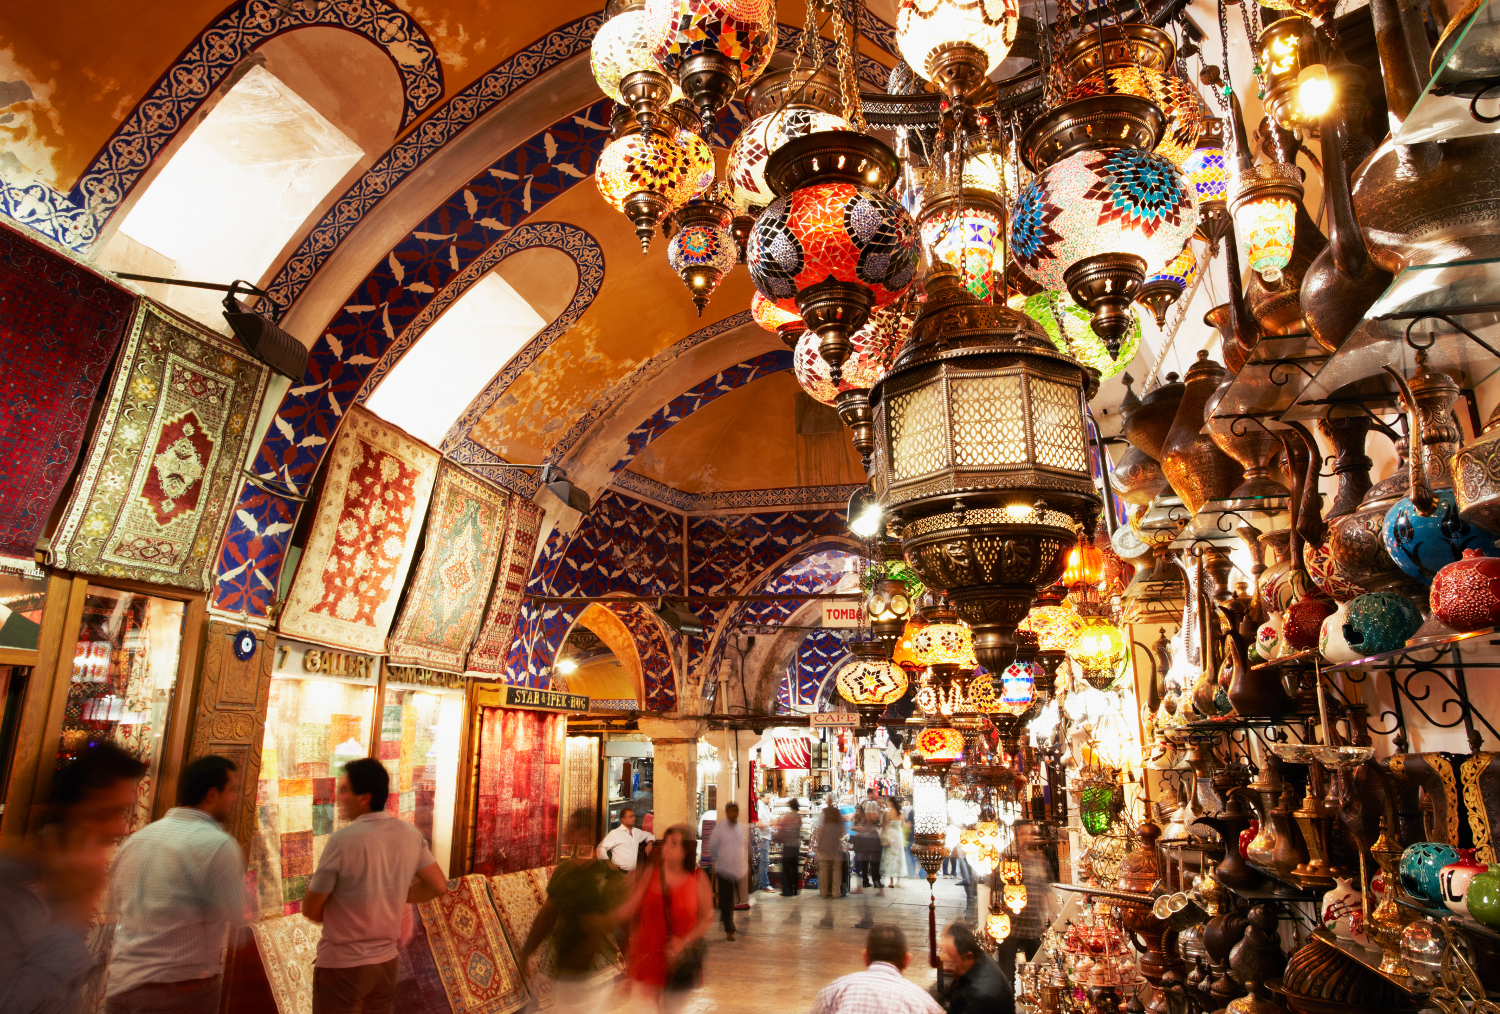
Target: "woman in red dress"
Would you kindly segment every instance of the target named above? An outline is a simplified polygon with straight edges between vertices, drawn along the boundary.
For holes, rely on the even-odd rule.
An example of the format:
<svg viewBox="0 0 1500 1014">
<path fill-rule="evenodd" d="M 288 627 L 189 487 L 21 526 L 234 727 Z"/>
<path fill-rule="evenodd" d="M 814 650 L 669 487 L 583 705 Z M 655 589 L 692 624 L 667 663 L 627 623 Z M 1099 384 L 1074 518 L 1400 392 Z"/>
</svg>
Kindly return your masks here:
<svg viewBox="0 0 1500 1014">
<path fill-rule="evenodd" d="M 660 858 L 643 870 L 630 899 L 618 914 L 619 920 L 633 918 L 626 972 L 628 985 L 634 997 L 654 1007 L 660 1005 L 670 1011 L 680 1006 L 696 983 L 696 977 L 679 974 L 701 963 L 701 951 L 713 914 L 708 879 L 697 867 L 692 833 L 688 825 L 674 825 L 665 832 L 658 854 Z"/>
</svg>

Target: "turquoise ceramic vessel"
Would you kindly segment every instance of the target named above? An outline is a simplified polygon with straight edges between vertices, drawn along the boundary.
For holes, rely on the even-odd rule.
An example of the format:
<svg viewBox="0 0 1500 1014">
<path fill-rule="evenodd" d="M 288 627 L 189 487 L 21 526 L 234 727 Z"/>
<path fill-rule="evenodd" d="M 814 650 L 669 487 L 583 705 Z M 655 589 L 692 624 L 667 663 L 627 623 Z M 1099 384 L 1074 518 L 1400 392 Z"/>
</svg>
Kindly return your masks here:
<svg viewBox="0 0 1500 1014">
<path fill-rule="evenodd" d="M 1342 631 L 1345 640 L 1356 657 L 1366 657 L 1403 647 L 1405 643 L 1422 625 L 1423 619 L 1417 607 L 1406 597 L 1394 592 L 1377 592 L 1360 596 L 1349 603 Z"/>
<path fill-rule="evenodd" d="M 1418 514 L 1409 498 L 1402 498 L 1387 512 L 1382 529 L 1383 544 L 1388 554 L 1401 570 L 1414 579 L 1430 586 L 1439 569 L 1463 558 L 1464 549 L 1473 549 L 1486 556 L 1499 556 L 1495 536 L 1459 518 L 1453 491 L 1449 489 L 1436 490 L 1437 506 L 1432 516 L 1424 517 Z"/>
<path fill-rule="evenodd" d="M 1460 857 L 1458 850 L 1448 844 L 1428 841 L 1411 845 L 1402 854 L 1399 870 L 1402 887 L 1417 901 L 1432 907 L 1444 907 L 1439 872 L 1442 868 L 1458 861 Z"/>
</svg>

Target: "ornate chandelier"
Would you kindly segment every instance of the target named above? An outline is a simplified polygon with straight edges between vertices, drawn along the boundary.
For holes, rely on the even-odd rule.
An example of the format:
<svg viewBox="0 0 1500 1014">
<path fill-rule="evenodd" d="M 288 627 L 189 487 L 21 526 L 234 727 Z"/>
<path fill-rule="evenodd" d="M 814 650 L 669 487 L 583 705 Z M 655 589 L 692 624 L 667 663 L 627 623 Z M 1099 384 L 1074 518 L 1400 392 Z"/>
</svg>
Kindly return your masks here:
<svg viewBox="0 0 1500 1014">
<path fill-rule="evenodd" d="M 859 734 L 868 736 L 887 707 L 901 698 L 907 690 L 908 680 L 903 669 L 889 660 L 887 646 L 879 641 L 860 640 L 851 642 L 848 647 L 855 657 L 839 669 L 835 676 L 835 685 L 841 697 L 856 708 L 860 716 Z"/>
<path fill-rule="evenodd" d="M 774 52 L 777 33 L 774 0 L 647 0 L 646 35 L 652 46 L 652 55 L 668 75 L 675 77 L 688 101 L 698 110 L 703 134 L 711 133 L 715 117 L 730 102 L 738 88 L 754 82 L 766 68 Z"/>
</svg>

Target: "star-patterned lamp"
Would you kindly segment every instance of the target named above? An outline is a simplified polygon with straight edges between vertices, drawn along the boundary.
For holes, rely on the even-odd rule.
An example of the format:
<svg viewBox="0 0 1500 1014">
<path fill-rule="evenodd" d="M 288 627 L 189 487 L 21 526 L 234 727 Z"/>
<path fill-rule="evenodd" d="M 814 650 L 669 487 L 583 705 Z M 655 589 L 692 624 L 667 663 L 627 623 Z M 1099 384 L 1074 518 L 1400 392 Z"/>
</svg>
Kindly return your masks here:
<svg viewBox="0 0 1500 1014">
<path fill-rule="evenodd" d="M 755 81 L 766 68 L 774 52 L 777 36 L 774 0 L 647 0 L 648 32 L 653 55 L 669 76 L 675 76 L 688 100 L 698 109 L 704 135 L 711 133 L 715 115 L 729 103 L 738 89 Z"/>
<path fill-rule="evenodd" d="M 840 668 L 835 677 L 835 686 L 842 698 L 856 708 L 860 715 L 860 734 L 868 735 L 888 706 L 901 698 L 907 690 L 908 679 L 903 669 L 888 659 L 886 645 L 878 641 L 854 641 L 847 646 L 855 657 Z"/>
<path fill-rule="evenodd" d="M 720 201 L 709 199 L 688 201 L 676 214 L 678 227 L 670 239 L 667 254 L 669 264 L 688 287 L 700 318 L 709 297 L 737 261 L 734 239 L 729 230 L 731 218 L 730 209 Z"/>
<path fill-rule="evenodd" d="M 653 232 L 667 214 L 705 190 L 714 181 L 715 165 L 712 152 L 701 138 L 686 130 L 676 129 L 671 135 L 638 129 L 613 140 L 601 154 L 595 170 L 595 182 L 601 194 L 610 204 L 630 218 L 641 241 L 643 253 L 648 251 Z"/>
<path fill-rule="evenodd" d="M 752 295 L 751 308 L 752 319 L 763 329 L 776 334 L 791 348 L 795 349 L 801 336 L 807 331 L 805 324 L 797 313 L 783 309 L 758 291 Z"/>
</svg>

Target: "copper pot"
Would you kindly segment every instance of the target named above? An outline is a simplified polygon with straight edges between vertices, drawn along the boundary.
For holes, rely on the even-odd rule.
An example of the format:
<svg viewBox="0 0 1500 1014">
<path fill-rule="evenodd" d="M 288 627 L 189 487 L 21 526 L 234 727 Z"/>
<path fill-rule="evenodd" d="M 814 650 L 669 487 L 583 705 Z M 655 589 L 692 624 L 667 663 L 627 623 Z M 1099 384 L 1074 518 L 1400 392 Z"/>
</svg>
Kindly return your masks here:
<svg viewBox="0 0 1500 1014">
<path fill-rule="evenodd" d="M 1185 385 L 1180 382 L 1176 373 L 1167 373 L 1165 382 L 1146 394 L 1122 420 L 1124 434 L 1127 440 L 1154 460 L 1160 460 L 1165 441 L 1185 392 Z"/>
<path fill-rule="evenodd" d="M 1116 494 L 1126 503 L 1146 507 L 1166 485 L 1166 479 L 1159 464 L 1138 448 L 1130 445 L 1113 468 L 1111 483 Z"/>
<path fill-rule="evenodd" d="M 1207 350 L 1199 350 L 1197 361 L 1188 371 L 1184 387 L 1184 395 L 1158 459 L 1169 482 L 1182 498 L 1190 513 L 1196 514 L 1206 501 L 1226 499 L 1243 480 L 1243 469 L 1215 445 L 1212 438 L 1202 433 L 1207 403 L 1224 376 L 1224 367 L 1208 358 Z"/>
<path fill-rule="evenodd" d="M 1233 309 L 1231 303 L 1224 303 L 1212 308 L 1204 314 L 1203 320 L 1205 324 L 1219 331 L 1221 338 L 1221 350 L 1227 370 L 1231 373 L 1237 374 L 1243 367 L 1248 358 L 1250 350 L 1240 345 L 1235 338 L 1233 324 Z"/>
<path fill-rule="evenodd" d="M 1383 527 L 1386 514 L 1408 492 L 1409 484 L 1404 441 L 1397 445 L 1401 455 L 1397 468 L 1389 477 L 1373 485 L 1355 510 L 1331 522 L 1327 547 L 1336 564 L 1350 582 L 1370 592 L 1390 590 L 1407 582 L 1407 578 L 1385 550 L 1383 543 Z"/>
<path fill-rule="evenodd" d="M 1236 378 L 1228 373 L 1210 399 L 1206 409 L 1210 437 L 1218 448 L 1241 465 L 1245 479 L 1228 497 L 1235 505 L 1246 509 L 1284 507 L 1291 494 L 1285 485 L 1271 477 L 1272 464 L 1281 448 L 1280 440 L 1255 420 L 1245 418 L 1213 419 L 1217 408 Z"/>
<path fill-rule="evenodd" d="M 1374 462 L 1364 453 L 1366 439 L 1371 423 L 1370 417 L 1362 413 L 1330 417 L 1318 421 L 1318 428 L 1334 449 L 1333 473 L 1339 478 L 1339 485 L 1332 502 L 1324 516 L 1325 522 L 1329 524 L 1357 509 L 1362 499 L 1371 487 L 1370 471 Z"/>
</svg>

